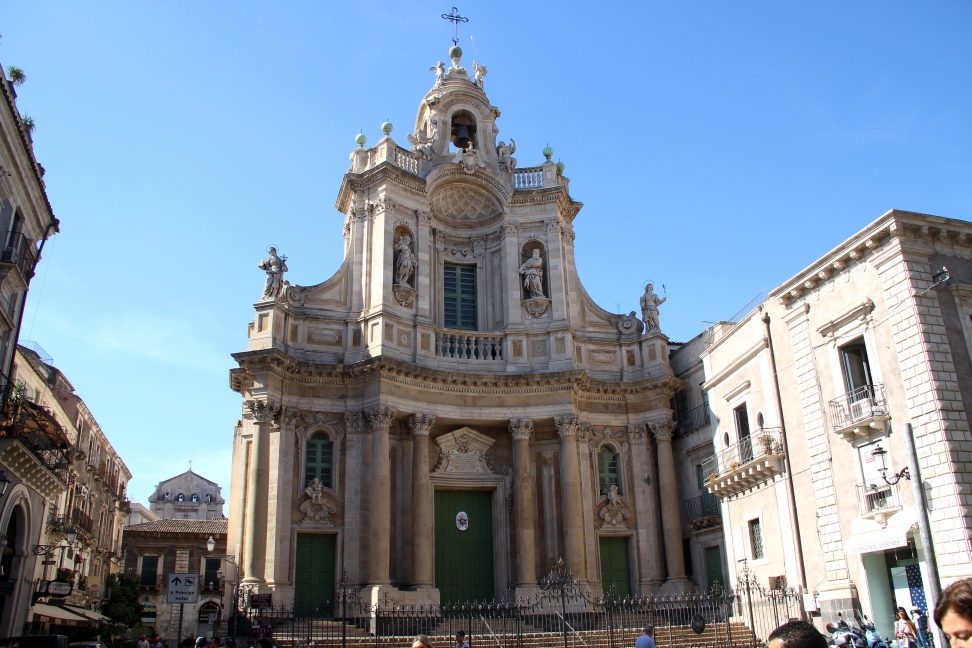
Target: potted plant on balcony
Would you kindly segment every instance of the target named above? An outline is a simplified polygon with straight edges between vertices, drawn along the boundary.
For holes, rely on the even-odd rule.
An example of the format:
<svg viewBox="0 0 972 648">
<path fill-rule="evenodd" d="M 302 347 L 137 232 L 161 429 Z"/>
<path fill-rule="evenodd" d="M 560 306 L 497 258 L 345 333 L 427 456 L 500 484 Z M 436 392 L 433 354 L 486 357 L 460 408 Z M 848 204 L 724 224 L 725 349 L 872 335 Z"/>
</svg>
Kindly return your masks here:
<svg viewBox="0 0 972 648">
<path fill-rule="evenodd" d="M 758 436 L 757 439 L 762 446 L 764 450 L 764 454 L 767 455 L 773 454 L 773 446 L 775 441 L 774 437 L 770 434 L 765 433 Z"/>
</svg>

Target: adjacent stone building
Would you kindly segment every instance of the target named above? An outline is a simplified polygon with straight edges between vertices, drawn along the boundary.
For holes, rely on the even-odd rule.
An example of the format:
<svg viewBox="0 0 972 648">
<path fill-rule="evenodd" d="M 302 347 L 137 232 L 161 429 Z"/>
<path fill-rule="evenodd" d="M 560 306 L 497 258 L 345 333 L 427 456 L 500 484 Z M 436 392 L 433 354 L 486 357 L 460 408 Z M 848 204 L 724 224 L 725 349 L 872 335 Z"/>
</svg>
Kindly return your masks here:
<svg viewBox="0 0 972 648">
<path fill-rule="evenodd" d="M 224 517 L 223 508 L 225 501 L 221 495 L 221 486 L 195 473 L 191 469 L 182 474 L 160 482 L 149 499 L 150 512 L 157 519 L 183 519 L 210 520 Z"/>
<path fill-rule="evenodd" d="M 274 594 L 275 603 L 311 607 L 329 601 L 342 571 L 373 601 L 384 591 L 402 603 L 494 599 L 511 589 L 528 594 L 559 558 L 596 593 L 613 588 L 617 593 L 684 592 L 695 588 L 686 577 L 670 400 L 684 386 L 669 366 L 668 338 L 658 328 L 658 297 L 648 287 L 642 299 L 643 318 L 606 312 L 588 296 L 575 269 L 573 222 L 583 206 L 569 194 L 569 181 L 549 148 L 538 166 L 518 167 L 513 139 L 498 141 L 500 110 L 489 102 L 480 73 L 471 79 L 454 47 L 451 67 L 440 65 L 434 86 L 421 99 L 408 150 L 391 139 L 392 126 L 372 149 L 360 135 L 335 203 L 344 220 L 345 258 L 333 277 L 313 286 L 296 286 L 284 281 L 288 260 L 273 248 L 259 265 L 268 276 L 230 383 L 242 398 L 243 416 L 235 429 L 228 550 L 241 558 L 245 586 Z"/>
<path fill-rule="evenodd" d="M 972 391 L 972 223 L 893 209 L 791 278 L 732 321 L 719 323 L 675 352 L 672 363 L 689 385 L 686 392 L 698 403 L 699 364 L 703 366 L 705 399 L 711 414 L 712 457 L 683 454 L 684 473 L 699 474 L 708 491 L 721 500 L 719 515 L 729 564 L 745 560 L 764 587 L 802 586 L 809 610 L 819 610 L 825 622 L 859 608 L 874 619 L 881 634 L 893 636 L 893 609 L 934 600 L 928 590 L 930 560 L 936 560 L 942 585 L 972 575 L 972 514 L 969 507 Z M 906 442 L 910 422 L 931 521 L 933 547 L 922 546 L 916 526 L 922 507 L 913 497 L 911 480 L 898 477 L 907 465 Z M 726 574 L 735 582 L 735 567 Z"/>
</svg>

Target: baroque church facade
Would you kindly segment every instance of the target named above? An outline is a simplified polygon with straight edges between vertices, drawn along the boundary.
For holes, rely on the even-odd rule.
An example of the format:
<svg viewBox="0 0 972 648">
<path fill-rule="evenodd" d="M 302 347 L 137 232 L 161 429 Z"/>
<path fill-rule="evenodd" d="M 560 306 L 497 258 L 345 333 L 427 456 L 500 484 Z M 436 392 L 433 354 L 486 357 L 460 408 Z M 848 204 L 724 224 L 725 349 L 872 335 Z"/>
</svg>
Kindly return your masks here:
<svg viewBox="0 0 972 648">
<path fill-rule="evenodd" d="M 344 220 L 345 259 L 333 277 L 314 286 L 297 286 L 284 281 L 287 260 L 274 249 L 258 266 L 268 274 L 262 298 L 255 304 L 246 351 L 235 354 L 230 384 L 242 397 L 243 414 L 235 429 L 227 552 L 237 555 L 243 586 L 274 594 L 274 604 L 316 607 L 329 602 L 343 573 L 373 602 L 386 593 L 405 604 L 497 599 L 512 590 L 526 596 L 559 560 L 595 593 L 613 589 L 620 594 L 677 593 L 694 589 L 686 577 L 672 435 L 671 397 L 684 386 L 669 366 L 668 340 L 658 327 L 658 299 L 648 287 L 642 300 L 643 318 L 612 314 L 592 302 L 575 270 L 573 222 L 583 206 L 569 194 L 569 182 L 547 148 L 543 164 L 525 169 L 516 165 L 514 142 L 497 141 L 499 112 L 484 91 L 485 68 L 463 69 L 459 47 L 450 50 L 451 66 L 438 64 L 435 84 L 421 100 L 409 148 L 399 147 L 383 124 L 384 137 L 371 149 L 360 135 L 335 203 Z"/>
</svg>

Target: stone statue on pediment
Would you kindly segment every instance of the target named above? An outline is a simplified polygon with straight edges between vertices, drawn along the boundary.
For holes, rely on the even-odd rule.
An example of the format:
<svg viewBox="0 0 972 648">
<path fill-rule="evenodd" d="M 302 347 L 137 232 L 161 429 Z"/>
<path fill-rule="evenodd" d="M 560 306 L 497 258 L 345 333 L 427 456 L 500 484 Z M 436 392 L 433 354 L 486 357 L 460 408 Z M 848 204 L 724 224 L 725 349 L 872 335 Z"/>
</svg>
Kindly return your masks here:
<svg viewBox="0 0 972 648">
<path fill-rule="evenodd" d="M 524 276 L 524 285 L 529 291 L 531 299 L 544 299 L 542 284 L 543 273 L 542 264 L 543 264 L 539 248 L 534 248 L 531 258 L 524 262 L 519 269 L 519 274 Z"/>
<path fill-rule="evenodd" d="M 474 60 L 474 76 L 475 84 L 479 87 L 484 89 L 484 78 L 487 74 L 487 70 L 485 65 L 480 66 L 477 61 Z"/>
<path fill-rule="evenodd" d="M 646 325 L 648 331 L 660 330 L 659 315 L 659 306 L 666 301 L 667 297 L 660 297 L 653 292 L 653 283 L 648 283 L 640 300 L 640 304 L 642 311 L 642 318 Z"/>
<path fill-rule="evenodd" d="M 266 272 L 266 279 L 263 292 L 262 299 L 277 299 L 281 294 L 283 287 L 283 274 L 289 270 L 286 264 L 286 256 L 281 257 L 277 255 L 277 251 L 275 247 L 271 246 L 268 250 L 269 256 L 258 263 L 258 267 Z"/>
<path fill-rule="evenodd" d="M 436 66 L 430 68 L 430 71 L 436 72 L 436 80 L 434 86 L 436 88 L 442 85 L 444 79 L 445 71 L 445 67 L 443 62 L 439 61 Z"/>
<path fill-rule="evenodd" d="M 511 141 L 509 145 L 507 145 L 502 140 L 496 147 L 498 162 L 498 168 L 511 172 L 515 169 L 517 161 L 512 156 L 516 149 L 515 141 L 511 137 Z"/>
</svg>

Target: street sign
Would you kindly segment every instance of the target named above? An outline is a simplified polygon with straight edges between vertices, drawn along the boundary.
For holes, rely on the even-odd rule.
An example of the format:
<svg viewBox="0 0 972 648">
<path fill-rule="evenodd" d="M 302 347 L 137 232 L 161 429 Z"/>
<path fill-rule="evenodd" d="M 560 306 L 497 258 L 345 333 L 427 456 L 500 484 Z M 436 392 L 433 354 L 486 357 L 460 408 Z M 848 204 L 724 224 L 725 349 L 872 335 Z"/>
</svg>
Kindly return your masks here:
<svg viewBox="0 0 972 648">
<path fill-rule="evenodd" d="M 46 593 L 51 596 L 60 597 L 65 597 L 71 594 L 73 589 L 73 584 L 69 582 L 55 581 L 49 581 L 46 588 Z"/>
<path fill-rule="evenodd" d="M 250 594 L 250 609 L 268 609 L 272 607 L 272 594 L 266 593 L 268 594 Z"/>
<path fill-rule="evenodd" d="M 197 603 L 198 595 L 198 574 L 188 573 L 172 573 L 168 575 L 168 581 L 167 602 L 171 604 L 184 604 L 188 603 L 192 604 Z"/>
</svg>

